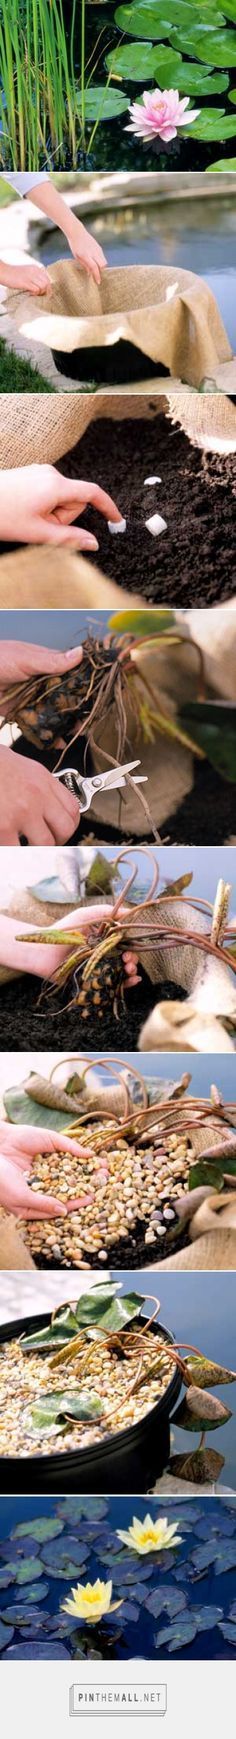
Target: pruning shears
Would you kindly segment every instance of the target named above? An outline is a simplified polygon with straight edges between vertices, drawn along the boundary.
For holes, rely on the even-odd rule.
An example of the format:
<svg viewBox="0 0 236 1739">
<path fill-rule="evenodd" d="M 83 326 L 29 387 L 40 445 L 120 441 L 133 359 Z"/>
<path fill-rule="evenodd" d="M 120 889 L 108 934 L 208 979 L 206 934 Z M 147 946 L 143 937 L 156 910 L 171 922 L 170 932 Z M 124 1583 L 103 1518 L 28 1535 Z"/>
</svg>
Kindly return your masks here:
<svg viewBox="0 0 236 1739">
<path fill-rule="evenodd" d="M 78 772 L 76 768 L 67 767 L 57 772 L 53 776 L 64 781 L 67 787 L 79 800 L 81 813 L 86 812 L 90 807 L 94 796 L 100 791 L 104 793 L 110 790 L 121 789 L 125 787 L 127 775 L 132 775 L 135 769 L 140 766 L 140 759 L 135 761 L 93 776 L 89 778 L 84 778 Z M 147 782 L 147 776 L 138 774 L 134 778 L 133 783 L 136 785 Z"/>
</svg>

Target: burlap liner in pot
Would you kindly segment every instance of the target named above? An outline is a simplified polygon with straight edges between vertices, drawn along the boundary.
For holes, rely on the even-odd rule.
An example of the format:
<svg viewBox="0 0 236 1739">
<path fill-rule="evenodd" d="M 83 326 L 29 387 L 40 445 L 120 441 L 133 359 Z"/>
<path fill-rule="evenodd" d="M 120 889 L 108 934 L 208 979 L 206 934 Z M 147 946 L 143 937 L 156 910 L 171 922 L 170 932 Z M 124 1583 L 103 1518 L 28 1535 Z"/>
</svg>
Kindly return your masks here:
<svg viewBox="0 0 236 1739">
<path fill-rule="evenodd" d="M 232 352 L 214 296 L 204 281 L 194 273 L 177 267 L 147 266 L 107 268 L 102 275 L 99 287 L 72 261 L 58 261 L 50 269 L 52 296 L 42 310 L 42 298 L 14 292 L 7 298 L 6 311 L 13 316 L 19 333 L 36 344 L 42 342 L 53 351 L 65 354 L 116 345 L 120 339 L 129 342 L 154 363 L 164 365 L 173 376 L 198 388 L 205 376 L 214 378 L 218 365 L 232 361 Z"/>
</svg>

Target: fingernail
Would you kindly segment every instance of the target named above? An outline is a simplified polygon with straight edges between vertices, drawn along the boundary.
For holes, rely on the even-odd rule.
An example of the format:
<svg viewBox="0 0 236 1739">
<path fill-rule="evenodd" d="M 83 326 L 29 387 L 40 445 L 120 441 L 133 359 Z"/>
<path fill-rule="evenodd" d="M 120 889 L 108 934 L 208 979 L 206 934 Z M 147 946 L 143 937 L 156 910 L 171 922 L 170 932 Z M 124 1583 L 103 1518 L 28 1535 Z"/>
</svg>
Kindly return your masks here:
<svg viewBox="0 0 236 1739">
<path fill-rule="evenodd" d="M 79 645 L 75 646 L 71 649 L 70 649 L 65 653 L 65 657 L 69 660 L 73 658 L 76 652 L 77 653 L 82 653 L 82 647 L 80 643 Z"/>
<path fill-rule="evenodd" d="M 90 549 L 94 549 L 98 550 L 99 546 L 97 539 L 93 536 L 89 537 L 88 535 L 87 539 L 86 546 L 82 546 Z"/>
</svg>

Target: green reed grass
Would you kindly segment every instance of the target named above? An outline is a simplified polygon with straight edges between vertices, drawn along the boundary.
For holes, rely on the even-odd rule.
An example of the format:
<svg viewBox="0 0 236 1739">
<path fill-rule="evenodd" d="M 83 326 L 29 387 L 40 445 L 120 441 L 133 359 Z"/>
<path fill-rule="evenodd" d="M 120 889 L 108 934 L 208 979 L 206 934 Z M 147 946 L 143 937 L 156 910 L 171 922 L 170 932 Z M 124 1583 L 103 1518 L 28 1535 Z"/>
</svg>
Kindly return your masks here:
<svg viewBox="0 0 236 1739">
<path fill-rule="evenodd" d="M 33 170 L 44 161 L 48 165 L 55 154 L 63 165 L 69 154 L 72 168 L 76 166 L 80 127 L 78 119 L 78 99 L 75 66 L 74 43 L 77 0 L 73 0 L 72 15 L 68 46 L 63 15 L 62 0 L 24 0 L 23 8 L 18 0 L 1 0 L 0 33 L 0 158 L 2 167 Z"/>
</svg>

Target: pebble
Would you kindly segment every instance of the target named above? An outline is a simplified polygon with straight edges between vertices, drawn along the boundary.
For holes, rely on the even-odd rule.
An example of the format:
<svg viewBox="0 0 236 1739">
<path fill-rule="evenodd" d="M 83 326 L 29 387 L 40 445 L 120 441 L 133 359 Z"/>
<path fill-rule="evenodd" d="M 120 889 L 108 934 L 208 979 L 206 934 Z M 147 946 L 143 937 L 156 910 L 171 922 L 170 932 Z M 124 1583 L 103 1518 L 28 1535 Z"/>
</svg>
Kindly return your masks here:
<svg viewBox="0 0 236 1739">
<path fill-rule="evenodd" d="M 130 1142 L 121 1137 L 118 1130 L 114 1148 L 114 1125 L 93 1125 L 91 1113 L 91 1123 L 86 1128 L 86 1137 L 82 1126 L 80 1136 L 88 1148 L 95 1132 L 101 1151 L 86 1157 L 69 1154 L 36 1155 L 28 1180 L 31 1189 L 48 1196 L 48 1219 L 20 1221 L 25 1240 L 35 1260 L 51 1260 L 65 1267 L 87 1268 L 108 1260 L 110 1250 L 132 1234 L 150 1245 L 159 1237 L 173 1233 L 175 1216 L 174 1201 L 188 1189 L 189 1166 L 195 1156 L 187 1136 L 180 1141 L 175 1133 L 167 1136 L 165 1145 L 160 1148 L 158 1135 L 142 1146 L 143 1136 L 132 1137 Z M 50 1193 L 65 1204 L 76 1200 L 76 1209 L 50 1221 Z M 108 1151 L 109 1135 L 111 1144 Z"/>
</svg>

